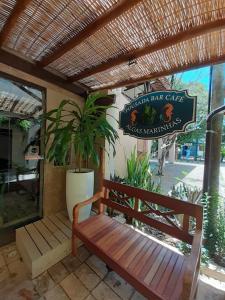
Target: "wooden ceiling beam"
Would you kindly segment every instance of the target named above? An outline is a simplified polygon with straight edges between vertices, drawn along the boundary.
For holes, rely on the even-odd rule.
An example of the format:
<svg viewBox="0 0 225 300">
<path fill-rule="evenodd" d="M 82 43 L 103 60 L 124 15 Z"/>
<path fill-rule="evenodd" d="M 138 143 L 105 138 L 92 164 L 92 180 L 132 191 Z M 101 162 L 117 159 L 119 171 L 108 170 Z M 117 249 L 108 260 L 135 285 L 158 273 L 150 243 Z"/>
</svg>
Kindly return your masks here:
<svg viewBox="0 0 225 300">
<path fill-rule="evenodd" d="M 109 60 L 93 67 L 68 78 L 68 82 L 74 82 L 90 76 L 100 72 L 106 71 L 106 70 L 119 65 L 123 63 L 127 63 L 131 60 L 135 60 L 146 55 L 151 53 L 157 51 L 167 48 L 190 39 L 212 31 L 225 28 L 225 18 L 223 19 L 214 21 L 201 25 L 194 27 L 178 33 L 172 36 L 166 37 L 153 44 L 148 45 L 142 48 L 136 49 L 127 53 L 122 54 L 117 57 L 109 59 Z"/>
<path fill-rule="evenodd" d="M 151 73 L 148 75 L 134 79 L 130 79 L 118 82 L 112 85 L 103 86 L 102 88 L 96 88 L 92 90 L 98 91 L 102 90 L 111 89 L 128 86 L 134 84 L 140 83 L 144 83 L 144 82 L 162 77 L 172 75 L 181 72 L 188 71 L 199 68 L 221 63 L 225 63 L 225 54 L 224 54 L 219 57 L 214 57 L 207 61 L 201 62 L 190 63 L 188 66 L 181 66 L 168 70 L 167 70 L 160 72 Z"/>
<path fill-rule="evenodd" d="M 90 90 L 87 86 L 83 87 L 85 85 L 79 86 L 81 85 L 78 86 L 74 84 L 68 83 L 65 79 L 50 72 L 37 66 L 37 65 L 31 62 L 25 60 L 17 56 L 2 49 L 0 49 L 0 63 L 2 63 L 9 66 L 26 73 L 30 75 L 38 78 L 42 80 L 50 83 L 60 87 L 73 93 L 81 96 L 85 98 L 87 91 L 91 91 Z M 1 71 L 0 74 L 1 76 Z"/>
<path fill-rule="evenodd" d="M 51 54 L 45 57 L 39 62 L 37 63 L 41 66 L 44 67 L 48 65 L 52 62 L 59 58 L 67 52 L 83 42 L 86 39 L 102 28 L 113 20 L 118 17 L 131 8 L 135 5 L 142 1 L 143 0 L 121 0 L 103 15 L 98 17 L 98 18 L 91 23 L 86 26 L 84 30 L 83 30 L 74 37 L 64 44 L 62 45 Z"/>
<path fill-rule="evenodd" d="M 0 33 L 0 47 L 1 47 L 7 38 L 14 27 L 16 22 L 27 6 L 31 1 L 32 0 L 20 0 L 18 1 L 17 1 L 11 13 L 3 27 Z"/>
</svg>

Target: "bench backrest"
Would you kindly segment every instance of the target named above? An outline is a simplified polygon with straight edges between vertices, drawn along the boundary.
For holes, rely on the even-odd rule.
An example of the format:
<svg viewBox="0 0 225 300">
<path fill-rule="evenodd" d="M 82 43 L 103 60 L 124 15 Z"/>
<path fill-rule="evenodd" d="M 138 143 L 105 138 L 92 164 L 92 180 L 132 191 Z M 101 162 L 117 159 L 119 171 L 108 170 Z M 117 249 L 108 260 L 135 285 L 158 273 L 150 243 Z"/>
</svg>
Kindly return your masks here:
<svg viewBox="0 0 225 300">
<path fill-rule="evenodd" d="M 192 244 L 193 238 L 193 232 L 191 232 L 190 221 L 195 222 L 195 230 L 202 230 L 203 209 L 202 206 L 194 204 L 159 194 L 122 184 L 107 180 L 103 180 L 104 196 L 102 203 L 107 206 L 119 211 L 133 218 L 172 236 L 190 244 Z M 181 214 L 182 224 L 178 223 L 176 216 Z"/>
</svg>

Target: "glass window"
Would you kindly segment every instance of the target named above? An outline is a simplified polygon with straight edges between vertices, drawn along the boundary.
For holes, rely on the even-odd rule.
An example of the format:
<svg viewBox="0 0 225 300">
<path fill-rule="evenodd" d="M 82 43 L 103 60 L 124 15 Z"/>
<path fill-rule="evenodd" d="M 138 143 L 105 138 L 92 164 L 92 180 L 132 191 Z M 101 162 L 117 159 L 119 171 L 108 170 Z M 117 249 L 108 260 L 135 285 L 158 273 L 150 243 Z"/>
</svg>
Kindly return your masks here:
<svg viewBox="0 0 225 300">
<path fill-rule="evenodd" d="M 40 89 L 16 80 L 0 77 L 0 230 L 2 230 L 28 221 L 41 215 L 41 197 L 42 157 L 43 147 L 41 143 L 41 130 L 40 117 L 43 111 L 44 91 Z"/>
</svg>

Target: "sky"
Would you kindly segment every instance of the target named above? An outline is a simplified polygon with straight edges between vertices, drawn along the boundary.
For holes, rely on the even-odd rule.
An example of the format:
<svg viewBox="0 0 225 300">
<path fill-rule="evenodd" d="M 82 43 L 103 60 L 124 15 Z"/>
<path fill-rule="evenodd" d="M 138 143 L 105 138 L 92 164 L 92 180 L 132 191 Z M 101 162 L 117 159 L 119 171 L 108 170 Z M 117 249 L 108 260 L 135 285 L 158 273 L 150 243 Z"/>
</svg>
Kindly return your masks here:
<svg viewBox="0 0 225 300">
<path fill-rule="evenodd" d="M 208 91 L 209 86 L 210 68 L 211 67 L 203 67 L 205 68 L 194 69 L 196 70 L 187 71 L 182 73 L 182 81 L 186 82 L 187 83 L 195 81 L 202 82 L 200 83 L 204 84 Z"/>
</svg>

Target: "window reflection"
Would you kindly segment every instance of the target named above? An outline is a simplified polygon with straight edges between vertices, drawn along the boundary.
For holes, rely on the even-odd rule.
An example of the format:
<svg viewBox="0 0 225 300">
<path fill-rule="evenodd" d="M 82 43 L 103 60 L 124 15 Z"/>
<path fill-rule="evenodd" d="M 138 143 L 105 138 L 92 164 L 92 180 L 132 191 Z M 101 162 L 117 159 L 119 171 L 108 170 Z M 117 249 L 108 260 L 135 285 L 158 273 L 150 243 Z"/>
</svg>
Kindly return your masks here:
<svg viewBox="0 0 225 300">
<path fill-rule="evenodd" d="M 37 216 L 40 214 L 40 170 L 41 154 L 40 133 L 41 129 L 40 122 L 40 115 L 42 114 L 43 92 L 36 88 L 28 86 L 16 81 L 3 78 L 0 78 L 0 228 L 5 228 L 11 225 L 20 223 Z"/>
</svg>

